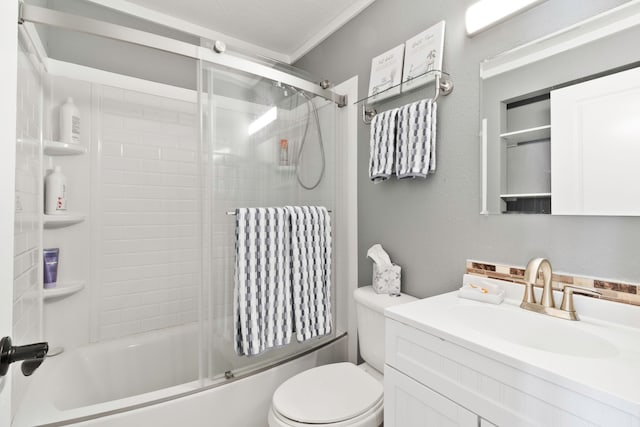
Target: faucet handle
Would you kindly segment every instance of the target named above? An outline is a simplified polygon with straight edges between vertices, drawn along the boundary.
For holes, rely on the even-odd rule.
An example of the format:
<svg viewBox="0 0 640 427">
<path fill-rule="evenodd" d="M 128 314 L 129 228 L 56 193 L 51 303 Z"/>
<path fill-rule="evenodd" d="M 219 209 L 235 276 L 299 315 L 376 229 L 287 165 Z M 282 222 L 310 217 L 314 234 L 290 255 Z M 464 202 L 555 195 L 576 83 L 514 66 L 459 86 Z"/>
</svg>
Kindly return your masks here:
<svg viewBox="0 0 640 427">
<path fill-rule="evenodd" d="M 593 289 L 588 288 L 580 286 L 570 285 L 565 285 L 563 288 L 563 296 L 561 304 L 561 310 L 572 312 L 575 312 L 573 301 L 573 294 L 575 293 L 593 296 L 598 297 L 602 296 L 602 293 Z"/>
<path fill-rule="evenodd" d="M 529 282 L 525 282 L 525 291 L 523 295 L 523 298 L 522 303 L 536 304 L 536 301 L 534 292 L 533 287 L 533 283 Z"/>
</svg>

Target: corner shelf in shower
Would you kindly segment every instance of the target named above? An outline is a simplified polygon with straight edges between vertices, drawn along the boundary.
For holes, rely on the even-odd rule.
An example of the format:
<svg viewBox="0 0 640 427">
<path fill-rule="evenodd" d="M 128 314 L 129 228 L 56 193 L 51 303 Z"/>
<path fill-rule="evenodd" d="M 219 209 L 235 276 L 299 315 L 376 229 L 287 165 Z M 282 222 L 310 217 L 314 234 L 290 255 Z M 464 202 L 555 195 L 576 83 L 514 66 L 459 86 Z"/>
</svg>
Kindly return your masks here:
<svg viewBox="0 0 640 427">
<path fill-rule="evenodd" d="M 69 281 L 67 282 L 62 282 L 58 283 L 56 287 L 43 290 L 43 300 L 46 301 L 56 299 L 60 299 L 64 297 L 69 296 L 78 292 L 85 288 L 85 281 Z"/>
<path fill-rule="evenodd" d="M 46 140 L 45 139 L 43 151 L 45 155 L 56 156 L 74 155 L 78 155 L 86 153 L 87 149 L 83 146 L 79 144 L 71 143 L 66 143 L 58 141 Z"/>
<path fill-rule="evenodd" d="M 68 213 L 64 214 L 49 214 L 51 215 L 43 214 L 43 227 L 46 229 L 52 229 L 61 228 L 76 224 L 85 221 L 85 215 L 80 213 Z"/>
</svg>

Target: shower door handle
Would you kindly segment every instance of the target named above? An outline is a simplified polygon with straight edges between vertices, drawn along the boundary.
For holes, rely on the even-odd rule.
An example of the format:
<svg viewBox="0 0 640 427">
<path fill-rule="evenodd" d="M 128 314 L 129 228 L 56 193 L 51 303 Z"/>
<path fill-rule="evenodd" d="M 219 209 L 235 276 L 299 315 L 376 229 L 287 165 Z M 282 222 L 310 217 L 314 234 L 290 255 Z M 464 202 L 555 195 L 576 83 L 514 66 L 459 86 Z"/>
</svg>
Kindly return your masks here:
<svg viewBox="0 0 640 427">
<path fill-rule="evenodd" d="M 24 376 L 30 376 L 42 363 L 48 351 L 49 347 L 47 342 L 36 343 L 20 346 L 13 346 L 10 337 L 4 337 L 0 342 L 0 377 L 7 374 L 10 364 L 15 362 L 22 361 L 21 370 Z"/>
</svg>

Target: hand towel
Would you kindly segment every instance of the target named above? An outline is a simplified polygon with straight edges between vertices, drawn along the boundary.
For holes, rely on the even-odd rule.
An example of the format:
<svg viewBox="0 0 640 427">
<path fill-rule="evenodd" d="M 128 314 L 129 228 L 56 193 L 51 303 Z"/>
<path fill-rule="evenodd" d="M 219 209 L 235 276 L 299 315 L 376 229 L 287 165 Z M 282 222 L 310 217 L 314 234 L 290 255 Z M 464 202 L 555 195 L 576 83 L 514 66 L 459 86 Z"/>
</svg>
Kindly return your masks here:
<svg viewBox="0 0 640 427">
<path fill-rule="evenodd" d="M 393 109 L 375 115 L 371 123 L 370 148 L 370 158 L 369 175 L 371 180 L 375 183 L 381 182 L 387 180 L 394 172 L 394 157 L 396 149 L 396 127 L 397 123 L 398 109 Z"/>
<path fill-rule="evenodd" d="M 287 206 L 286 208 L 290 216 L 291 232 L 291 275 L 292 281 L 294 322 L 296 337 L 299 342 L 318 336 L 329 334 L 331 330 L 331 267 L 332 245 L 330 216 L 324 207 L 302 206 Z"/>
<path fill-rule="evenodd" d="M 430 173 L 434 173 L 436 166 L 436 130 L 437 104 L 430 99 L 415 102 L 401 107 L 398 112 L 398 124 L 396 148 L 396 175 L 401 179 L 420 177 L 424 178 Z"/>
<path fill-rule="evenodd" d="M 235 350 L 238 355 L 254 356 L 267 349 L 284 345 L 291 341 L 292 331 L 292 311 L 290 283 L 290 242 L 288 212 L 285 208 L 242 208 L 236 210 L 236 249 L 234 295 L 234 312 Z"/>
</svg>

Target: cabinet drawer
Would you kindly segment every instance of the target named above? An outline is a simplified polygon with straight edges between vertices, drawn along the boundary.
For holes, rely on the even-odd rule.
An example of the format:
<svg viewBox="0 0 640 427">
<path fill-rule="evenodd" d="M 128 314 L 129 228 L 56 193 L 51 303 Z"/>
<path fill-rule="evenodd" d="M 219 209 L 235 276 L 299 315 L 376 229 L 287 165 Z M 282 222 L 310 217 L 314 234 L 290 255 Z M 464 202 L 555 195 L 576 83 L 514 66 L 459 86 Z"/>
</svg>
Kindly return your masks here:
<svg viewBox="0 0 640 427">
<path fill-rule="evenodd" d="M 384 381 L 385 404 L 384 423 L 385 427 L 428 427 L 432 426 L 451 427 L 478 427 L 479 417 L 470 411 L 401 373 L 385 364 Z"/>
</svg>

